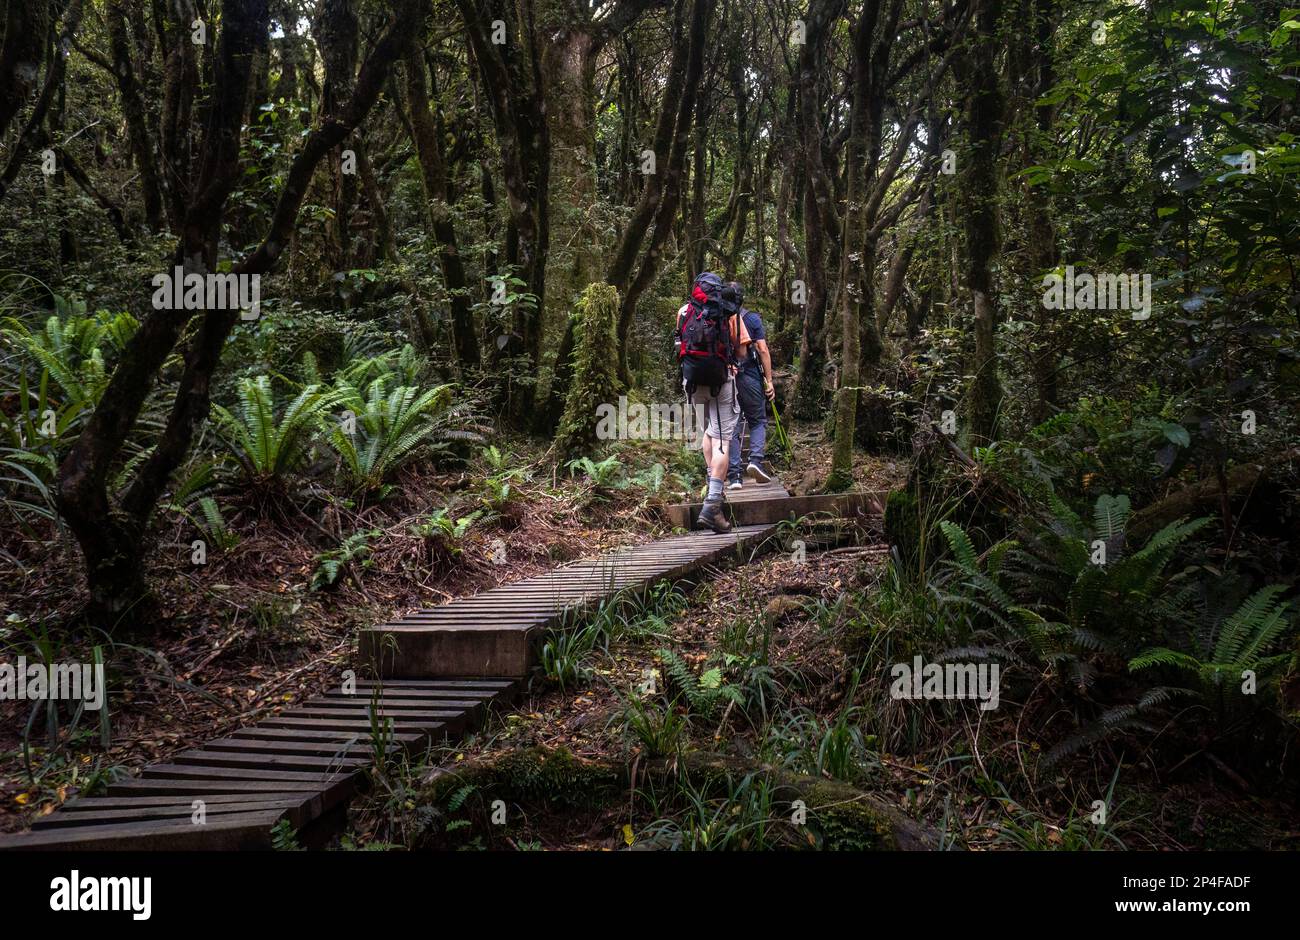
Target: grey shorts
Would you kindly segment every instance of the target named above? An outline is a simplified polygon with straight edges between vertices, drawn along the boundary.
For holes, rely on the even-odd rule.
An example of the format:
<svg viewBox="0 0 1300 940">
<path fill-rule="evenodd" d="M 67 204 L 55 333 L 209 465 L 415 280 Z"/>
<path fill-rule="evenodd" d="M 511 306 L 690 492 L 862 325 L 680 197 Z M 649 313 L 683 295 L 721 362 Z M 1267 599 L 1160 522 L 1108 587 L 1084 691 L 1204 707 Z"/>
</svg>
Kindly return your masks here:
<svg viewBox="0 0 1300 940">
<path fill-rule="evenodd" d="M 731 441 L 740 413 L 740 405 L 736 392 L 734 376 L 724 383 L 716 397 L 712 395 L 709 386 L 697 387 L 692 395 L 687 396 L 696 413 L 696 427 L 704 425 L 707 436 L 726 445 Z"/>
</svg>

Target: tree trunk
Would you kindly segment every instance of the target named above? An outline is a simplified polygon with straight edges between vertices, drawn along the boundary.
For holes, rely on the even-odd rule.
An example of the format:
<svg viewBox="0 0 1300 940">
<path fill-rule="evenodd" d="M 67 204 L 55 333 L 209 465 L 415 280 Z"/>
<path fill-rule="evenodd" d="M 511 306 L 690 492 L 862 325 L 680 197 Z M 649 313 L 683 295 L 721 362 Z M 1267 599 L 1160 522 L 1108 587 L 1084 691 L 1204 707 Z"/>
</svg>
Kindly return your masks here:
<svg viewBox="0 0 1300 940">
<path fill-rule="evenodd" d="M 869 158 L 874 165 L 879 147 L 880 131 L 878 120 L 884 104 L 873 80 L 876 64 L 872 55 L 872 42 L 880 5 L 869 0 L 863 7 L 854 35 L 851 100 L 846 155 L 846 186 L 847 206 L 843 221 L 842 249 L 839 276 L 840 290 L 841 362 L 837 395 L 832 468 L 826 486 L 828 490 L 844 489 L 852 484 L 852 463 L 863 349 L 861 324 L 869 320 L 874 330 L 873 307 L 876 243 L 867 230 L 866 179 Z M 879 356 L 879 348 L 869 351 L 872 360 Z"/>
<path fill-rule="evenodd" d="M 114 71 L 122 101 L 123 116 L 127 127 L 128 138 L 139 175 L 146 222 L 155 232 L 163 226 L 163 190 L 158 168 L 158 155 L 149 131 L 146 112 L 131 57 L 126 18 L 122 0 L 109 0 L 105 11 L 112 54 Z"/>
<path fill-rule="evenodd" d="M 9 159 L 0 176 L 0 200 L 1 202 L 42 132 L 42 126 L 56 95 L 59 95 L 61 112 L 65 85 L 67 53 L 62 50 L 69 48 L 80 22 L 83 8 L 83 0 L 71 0 L 63 18 L 63 23 L 55 39 L 55 48 L 37 102 L 14 143 Z M 63 175 L 63 166 L 59 165 L 57 170 L 61 188 Z M 0 134 L 4 126 L 0 125 Z"/>
<path fill-rule="evenodd" d="M 673 139 L 660 200 L 654 215 L 654 225 L 649 244 L 636 274 L 622 299 L 619 320 L 620 328 L 631 323 L 637 301 L 658 275 L 662 249 L 671 231 L 678 207 L 685 155 L 697 106 L 700 81 L 703 69 L 707 29 L 713 7 L 713 0 L 695 0 L 689 32 L 688 50 L 682 95 L 679 99 L 674 127 Z M 627 342 L 622 342 L 620 352 L 620 380 L 627 372 Z"/>
<path fill-rule="evenodd" d="M 744 246 L 754 181 L 752 151 L 750 137 L 748 97 L 744 76 L 744 65 L 739 44 L 731 46 L 728 76 L 735 102 L 737 135 L 735 144 L 743 151 L 735 156 L 740 170 L 736 176 L 736 202 L 731 244 L 727 253 L 726 276 L 729 280 L 738 277 L 739 256 Z"/>
<path fill-rule="evenodd" d="M 0 43 L 0 137 L 8 128 L 10 123 L 26 103 L 36 84 L 45 55 L 51 12 L 49 0 L 11 0 L 7 3 L 2 45 Z"/>
<path fill-rule="evenodd" d="M 413 46 L 407 50 L 404 65 L 411 131 L 421 169 L 430 227 L 438 246 L 438 260 L 450 302 L 453 346 L 458 363 L 464 368 L 477 370 L 482 362 L 473 317 L 468 281 L 458 243 L 454 220 L 449 202 L 450 190 L 440 137 L 426 86 L 425 67 L 421 51 Z"/>
<path fill-rule="evenodd" d="M 653 172 L 644 173 L 640 197 L 626 228 L 613 252 L 604 280 L 617 289 L 621 297 L 626 296 L 638 254 L 662 200 L 666 183 L 674 182 L 680 185 L 680 175 L 669 178 L 667 171 L 672 155 L 679 102 L 684 90 L 688 52 L 688 41 L 684 24 L 685 0 L 678 0 L 674 5 L 672 32 L 672 51 L 651 147 L 655 160 Z M 634 308 L 622 305 L 617 325 L 617 335 L 620 377 L 627 384 L 627 346 Z"/>
<path fill-rule="evenodd" d="M 1055 81 L 1053 47 L 1056 24 L 1056 0 L 1024 0 L 1028 22 L 1034 27 L 1023 32 L 1026 64 L 1024 101 L 1031 106 L 1037 133 L 1023 133 L 1023 158 L 1025 166 L 1040 164 L 1039 142 L 1053 140 L 1056 105 L 1035 103 L 1051 88 Z M 1040 302 L 1036 306 L 1037 330 L 1031 354 L 1031 371 L 1036 392 L 1033 414 L 1035 421 L 1042 422 L 1051 417 L 1059 407 L 1056 348 L 1060 340 L 1050 311 Z M 1032 187 L 1025 181 L 1023 195 L 1028 213 L 1028 241 L 1031 283 L 1037 284 L 1045 273 L 1056 267 L 1059 260 L 1055 231 L 1050 212 L 1049 193 L 1045 187 Z"/>
<path fill-rule="evenodd" d="M 549 209 L 550 139 L 546 121 L 533 0 L 523 0 L 518 4 L 490 0 L 485 8 L 471 0 L 455 0 L 467 32 L 493 118 L 501 156 L 510 223 L 506 240 L 506 264 L 536 299 L 534 304 L 516 303 L 510 335 L 500 354 L 514 358 L 517 367 L 527 368 L 527 383 L 507 383 L 505 406 L 512 420 L 519 425 L 535 424 L 540 410 L 534 409 L 542 352 L 547 258 L 549 246 Z M 495 20 L 505 24 L 507 43 L 495 44 L 491 37 Z"/>
<path fill-rule="evenodd" d="M 551 235 L 555 248 L 548 283 L 555 309 L 568 312 L 576 294 L 592 279 L 598 248 L 596 230 L 590 214 L 597 197 L 595 166 L 595 70 L 598 41 L 586 10 L 554 0 L 546 13 L 558 21 L 544 24 L 548 40 L 542 50 L 541 67 L 545 88 L 546 114 L 551 141 L 553 165 L 551 180 L 552 192 L 560 197 L 551 201 Z"/>
<path fill-rule="evenodd" d="M 844 11 L 844 0 L 810 0 L 804 42 L 799 51 L 799 111 L 806 182 L 804 201 L 804 223 L 806 248 L 803 272 L 796 268 L 794 281 L 803 281 L 806 304 L 800 342 L 799 365 L 792 411 L 799 417 L 813 419 L 819 415 L 822 406 L 825 359 L 823 339 L 827 300 L 826 258 L 828 249 L 826 231 L 838 234 L 839 220 L 835 210 L 830 175 L 823 160 L 822 133 L 818 89 L 821 72 L 827 65 L 826 45 L 830 28 Z"/>
<path fill-rule="evenodd" d="M 969 411 L 971 447 L 985 445 L 995 439 L 1002 393 L 997 370 L 996 331 L 997 304 L 991 267 L 999 249 L 1000 228 L 998 202 L 999 177 L 997 165 L 1004 108 L 1002 92 L 995 64 L 998 24 L 1001 12 L 1001 0 L 978 0 L 968 78 L 962 85 L 968 89 L 967 125 L 969 150 L 963 193 L 967 261 L 965 284 L 971 295 L 973 307 L 974 359 Z"/>
</svg>

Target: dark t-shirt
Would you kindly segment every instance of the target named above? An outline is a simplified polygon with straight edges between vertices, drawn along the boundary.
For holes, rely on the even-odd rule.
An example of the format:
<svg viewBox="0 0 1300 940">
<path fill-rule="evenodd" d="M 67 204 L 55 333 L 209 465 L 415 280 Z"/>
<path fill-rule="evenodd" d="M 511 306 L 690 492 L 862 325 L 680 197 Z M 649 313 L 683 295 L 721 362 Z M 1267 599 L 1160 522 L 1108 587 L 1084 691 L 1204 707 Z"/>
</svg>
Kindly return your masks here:
<svg viewBox="0 0 1300 940">
<path fill-rule="evenodd" d="M 760 315 L 756 312 L 748 309 L 743 309 L 743 321 L 751 341 L 765 340 L 766 334 Z M 762 369 L 755 346 L 751 342 L 741 362 L 741 367 L 759 377 L 762 377 Z"/>
</svg>

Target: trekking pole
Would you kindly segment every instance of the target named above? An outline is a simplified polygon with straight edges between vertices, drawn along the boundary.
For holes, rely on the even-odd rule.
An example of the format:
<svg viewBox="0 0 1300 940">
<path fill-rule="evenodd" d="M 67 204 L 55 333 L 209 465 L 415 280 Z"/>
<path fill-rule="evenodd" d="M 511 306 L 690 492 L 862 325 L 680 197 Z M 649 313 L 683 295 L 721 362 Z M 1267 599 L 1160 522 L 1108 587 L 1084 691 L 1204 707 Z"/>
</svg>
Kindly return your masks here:
<svg viewBox="0 0 1300 940">
<path fill-rule="evenodd" d="M 773 398 L 770 402 L 772 410 L 777 440 L 787 455 L 791 455 L 791 450 L 788 438 L 782 426 L 778 409 Z"/>
<path fill-rule="evenodd" d="M 771 406 L 773 417 L 777 443 L 785 452 L 787 456 L 792 456 L 792 452 L 788 438 L 781 423 L 779 412 L 775 402 L 775 394 L 768 402 Z M 764 377 L 768 385 L 773 384 L 771 378 L 765 374 Z"/>
</svg>

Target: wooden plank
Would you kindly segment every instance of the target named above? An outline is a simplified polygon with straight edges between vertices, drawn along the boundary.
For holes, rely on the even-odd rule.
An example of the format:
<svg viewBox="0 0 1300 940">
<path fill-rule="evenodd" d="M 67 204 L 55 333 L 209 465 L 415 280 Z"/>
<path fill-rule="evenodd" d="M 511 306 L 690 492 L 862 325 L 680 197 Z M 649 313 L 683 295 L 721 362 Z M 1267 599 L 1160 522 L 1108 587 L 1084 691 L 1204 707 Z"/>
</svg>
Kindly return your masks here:
<svg viewBox="0 0 1300 940">
<path fill-rule="evenodd" d="M 521 677 L 529 671 L 531 657 L 527 630 L 508 627 L 486 629 L 439 629 L 422 627 L 396 630 L 383 627 L 361 631 L 359 638 L 360 657 L 365 662 L 375 663 L 385 674 L 395 678 L 430 677 L 443 672 L 461 675 L 468 671 L 495 677 Z"/>
<path fill-rule="evenodd" d="M 234 768 L 197 764 L 169 764 L 147 765 L 142 771 L 142 779 L 212 780 L 238 782 L 252 781 L 293 782 L 318 785 L 322 787 L 333 782 L 337 777 L 349 775 L 349 769 L 336 769 L 316 771 L 265 770 L 258 768 Z"/>
<path fill-rule="evenodd" d="M 228 734 L 230 738 L 316 742 L 330 742 L 340 745 L 350 743 L 369 747 L 369 727 L 364 732 L 343 730 L 281 728 L 258 725 L 232 731 Z M 391 739 L 397 744 L 408 744 L 419 740 L 425 735 L 419 731 L 392 734 Z"/>
<path fill-rule="evenodd" d="M 172 765 L 158 765 L 146 769 L 146 773 L 153 771 L 147 778 L 141 778 L 140 783 L 164 788 L 180 784 L 196 784 L 216 792 L 231 792 L 232 788 L 241 789 L 258 784 L 296 792 L 302 787 L 305 798 L 312 801 L 311 819 L 322 813 L 354 793 L 364 780 L 358 770 L 336 774 L 304 773 Z"/>
<path fill-rule="evenodd" d="M 385 687 L 381 692 L 383 700 L 414 701 L 419 700 L 441 704 L 446 701 L 469 702 L 473 704 L 485 704 L 491 702 L 496 696 L 496 692 L 468 690 L 434 689 L 417 689 L 401 687 Z M 356 694 L 347 694 L 340 691 L 325 692 L 322 698 L 326 700 L 353 700 L 363 697 L 369 701 L 370 694 L 362 694 L 360 688 Z M 375 691 L 380 691 L 379 687 L 375 687 Z"/>
<path fill-rule="evenodd" d="M 380 685 L 388 688 L 417 689 L 480 689 L 503 693 L 511 691 L 519 685 L 518 679 L 470 678 L 447 677 L 443 678 L 411 679 L 357 679 L 358 689 Z"/>
<path fill-rule="evenodd" d="M 408 712 L 415 711 L 426 713 L 432 708 L 438 711 L 456 711 L 469 712 L 483 707 L 483 700 L 464 700 L 433 698 L 409 698 L 386 695 L 381 698 L 381 712 Z M 314 710 L 325 709 L 338 712 L 351 712 L 356 710 L 355 697 L 343 698 L 323 698 L 313 699 L 303 705 Z M 367 704 L 366 713 L 369 709 Z"/>
<path fill-rule="evenodd" d="M 168 819 L 193 819 L 194 808 L 188 802 L 184 805 L 162 806 L 142 806 L 111 809 L 107 808 L 73 813 L 60 811 L 33 821 L 32 830 L 118 824 L 125 822 Z M 308 821 L 301 799 L 293 800 L 245 802 L 205 802 L 204 815 L 209 819 L 240 813 L 280 810 L 296 829 Z"/>
<path fill-rule="evenodd" d="M 287 792 L 302 793 L 305 799 L 320 790 L 316 784 L 296 781 L 198 780 L 188 779 L 133 779 L 110 784 L 105 791 L 111 796 L 143 795 L 147 796 L 168 795 L 190 795 L 194 798 L 206 799 L 205 794 L 279 794 Z"/>
<path fill-rule="evenodd" d="M 195 797 L 186 795 L 141 795 L 116 797 L 78 797 L 62 805 L 50 818 L 63 814 L 74 814 L 78 812 L 148 807 L 180 808 L 191 809 Z M 209 794 L 201 798 L 208 804 L 245 803 L 303 803 L 303 794 L 290 792 L 222 794 Z"/>
<path fill-rule="evenodd" d="M 295 754 L 325 757 L 341 756 L 369 761 L 373 758 L 373 750 L 368 742 L 342 746 L 335 742 L 326 741 L 308 742 L 292 740 L 263 740 L 228 737 L 205 742 L 202 746 L 203 751 L 224 751 L 249 754 Z M 403 749 L 399 744 L 389 748 L 389 753 L 398 753 Z"/>
<path fill-rule="evenodd" d="M 418 710 L 397 709 L 386 706 L 374 713 L 367 707 L 360 708 L 345 706 L 341 708 L 315 705 L 285 710 L 272 718 L 310 718 L 330 720 L 355 720 L 369 723 L 373 718 L 381 722 L 388 718 L 409 724 L 424 721 L 430 723 L 436 722 L 453 723 L 463 718 L 465 711 L 461 709 L 433 709 L 426 705 L 420 706 Z"/>
<path fill-rule="evenodd" d="M 172 756 L 173 762 L 179 765 L 195 765 L 207 767 L 245 768 L 259 770 L 281 770 L 323 773 L 347 771 L 370 765 L 373 761 L 368 757 L 339 757 L 267 752 L 240 753 L 219 749 L 210 749 L 205 747 Z"/>
<path fill-rule="evenodd" d="M 261 725 L 271 728 L 285 728 L 299 730 L 343 730 L 365 735 L 370 735 L 371 727 L 369 721 L 319 718 L 284 717 L 267 719 Z M 455 726 L 455 722 L 423 722 L 394 720 L 392 727 L 396 732 L 409 732 L 413 731 L 425 733 L 444 732 L 450 733 Z"/>
<path fill-rule="evenodd" d="M 201 825 L 192 824 L 189 818 L 156 820 L 97 826 L 47 829 L 0 838 L 0 851 L 64 850 L 72 849 L 90 851 L 152 850 L 189 851 L 198 849 L 228 851 L 270 848 L 270 829 L 285 815 L 283 810 L 262 810 L 217 817 Z"/>
</svg>

